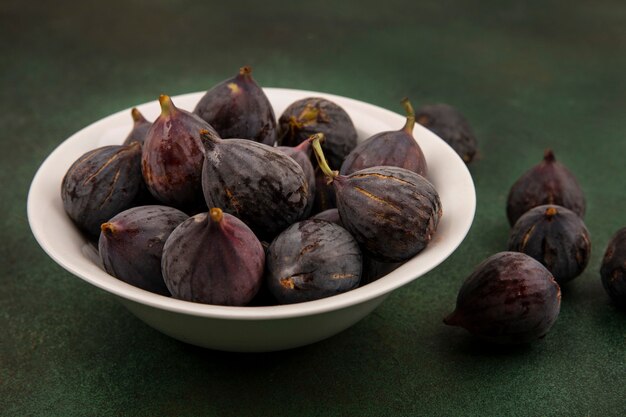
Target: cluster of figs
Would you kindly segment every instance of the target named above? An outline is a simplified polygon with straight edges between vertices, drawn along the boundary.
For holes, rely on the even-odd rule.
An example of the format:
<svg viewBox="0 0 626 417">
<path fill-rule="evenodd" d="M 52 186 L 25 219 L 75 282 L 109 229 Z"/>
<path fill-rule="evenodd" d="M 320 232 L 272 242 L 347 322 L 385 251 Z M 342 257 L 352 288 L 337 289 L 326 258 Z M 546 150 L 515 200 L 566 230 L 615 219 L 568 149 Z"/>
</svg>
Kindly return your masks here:
<svg viewBox="0 0 626 417">
<path fill-rule="evenodd" d="M 507 251 L 498 253 L 483 261 L 464 282 L 459 292 L 455 311 L 444 319 L 445 324 L 460 326 L 487 341 L 506 344 L 526 343 L 545 336 L 556 320 L 560 311 L 561 291 L 560 287 L 577 277 L 586 269 L 591 251 L 590 235 L 583 221 L 586 205 L 582 189 L 575 177 L 568 168 L 556 160 L 554 153 L 551 149 L 547 149 L 541 162 L 524 173 L 512 186 L 508 194 L 506 212 L 511 227 Z M 605 289 L 618 306 L 626 307 L 626 227 L 614 234 L 606 251 L 601 268 L 601 279 Z"/>
<path fill-rule="evenodd" d="M 422 251 L 432 239 L 442 215 L 442 206 L 436 189 L 427 179 L 427 162 L 412 132 L 417 118 L 408 100 L 402 100 L 407 114 L 406 123 L 397 131 L 381 132 L 358 144 L 356 128 L 345 110 L 330 100 L 312 96 L 292 103 L 277 120 L 269 100 L 252 77 L 250 67 L 242 67 L 237 75 L 212 87 L 190 112 L 177 107 L 169 96 L 159 96 L 161 113 L 154 122 L 147 121 L 136 108 L 132 110 L 134 127 L 122 145 L 106 146 L 87 152 L 71 165 L 63 180 L 61 193 L 65 211 L 82 232 L 97 242 L 103 269 L 119 279 L 149 291 L 187 301 L 230 306 L 284 304 L 308 301 L 332 296 L 371 282 Z M 473 157 L 466 138 L 459 134 L 449 140 L 461 143 L 466 162 Z M 426 108 L 422 121 L 439 126 Z"/>
</svg>

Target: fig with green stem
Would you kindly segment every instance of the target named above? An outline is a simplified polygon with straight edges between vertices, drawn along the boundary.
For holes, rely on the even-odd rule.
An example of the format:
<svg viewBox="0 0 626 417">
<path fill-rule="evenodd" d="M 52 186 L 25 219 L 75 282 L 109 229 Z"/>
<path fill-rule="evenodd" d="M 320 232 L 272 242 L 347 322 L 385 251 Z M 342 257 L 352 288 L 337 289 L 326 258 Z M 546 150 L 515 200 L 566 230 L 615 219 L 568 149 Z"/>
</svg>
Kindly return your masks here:
<svg viewBox="0 0 626 417">
<path fill-rule="evenodd" d="M 413 132 L 415 124 L 415 115 L 411 104 L 407 97 L 401 100 L 407 115 L 405 124 L 400 130 L 382 132 L 374 135 L 357 145 L 346 158 L 341 167 L 340 173 L 347 175 L 362 169 L 378 166 L 394 166 L 407 169 L 423 176 L 427 176 L 427 164 L 422 150 L 413 136 Z"/>
<path fill-rule="evenodd" d="M 374 167 L 361 170 L 348 175 L 342 175 L 330 169 L 322 151 L 319 141 L 323 134 L 317 134 L 313 141 L 313 148 L 320 167 L 335 190 L 338 211 L 345 228 L 351 233 L 362 247 L 378 260 L 388 262 L 398 262 L 407 260 L 423 250 L 432 239 L 442 215 L 442 208 L 438 193 L 433 185 L 421 175 L 403 168 L 387 166 Z"/>
</svg>

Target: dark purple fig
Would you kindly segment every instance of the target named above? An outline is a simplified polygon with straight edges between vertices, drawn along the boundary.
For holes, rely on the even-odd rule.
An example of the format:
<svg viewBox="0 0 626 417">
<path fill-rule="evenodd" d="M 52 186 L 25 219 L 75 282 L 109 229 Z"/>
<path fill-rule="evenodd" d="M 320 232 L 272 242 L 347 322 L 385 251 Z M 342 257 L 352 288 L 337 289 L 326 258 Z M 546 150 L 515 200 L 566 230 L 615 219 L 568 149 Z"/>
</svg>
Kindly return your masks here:
<svg viewBox="0 0 626 417">
<path fill-rule="evenodd" d="M 248 304 L 258 292 L 262 282 L 265 259 L 265 255 L 262 245 L 251 230 L 242 221 L 218 208 L 213 208 L 207 213 L 200 213 L 186 220 L 175 229 L 165 243 L 162 260 L 162 271 L 165 282 L 173 297 L 183 300 L 217 305 L 242 306 Z"/>
<path fill-rule="evenodd" d="M 267 280 L 269 290 L 281 304 L 304 302 L 324 298 L 348 291 L 358 286 L 361 277 L 362 265 L 361 253 L 358 244 L 348 231 L 336 224 L 321 220 L 305 220 L 289 227 L 273 241 L 268 251 L 267 262 Z"/>
<path fill-rule="evenodd" d="M 252 71 L 250 67 L 244 65 L 235 77 L 223 81 L 212 88 L 204 95 L 195 108 L 194 113 L 211 125 L 219 134 L 223 138 L 233 138 L 248 139 L 269 145 L 274 145 L 276 138 L 276 120 L 272 106 L 262 89 L 251 76 Z"/>
<path fill-rule="evenodd" d="M 447 104 L 433 104 L 420 107 L 416 112 L 416 121 L 433 132 L 451 146 L 466 164 L 470 163 L 474 158 L 477 152 L 477 141 L 474 133 L 465 117 L 455 108 Z"/>
<path fill-rule="evenodd" d="M 406 123 L 403 128 L 397 131 L 388 131 L 376 134 L 357 145 L 346 158 L 341 166 L 340 174 L 347 175 L 362 169 L 378 166 L 394 166 L 407 169 L 425 177 L 427 176 L 427 165 L 423 152 L 413 136 L 415 121 L 415 115 L 410 101 L 406 98 L 401 100 L 407 115 Z"/>
<path fill-rule="evenodd" d="M 147 121 L 137 108 L 133 108 L 131 111 L 131 115 L 134 123 L 131 131 L 125 140 L 123 144 L 126 145 L 136 141 L 143 145 L 148 132 L 153 123 Z"/>
<path fill-rule="evenodd" d="M 541 263 L 551 272 L 558 284 L 562 285 L 580 275 L 587 266 L 591 251 L 591 245 L 588 231 L 584 223 L 577 214 L 563 207 L 555 205 L 543 205 L 531 209 L 518 219 L 511 231 L 508 246 L 509 250 L 527 254 Z"/>
<path fill-rule="evenodd" d="M 152 205 L 131 208 L 118 214 L 107 222 L 102 224 L 99 242 L 99 253 L 105 270 L 110 274 L 125 282 L 148 291 L 164 295 L 170 295 L 162 276 L 161 269 L 161 261 L 164 244 L 170 234 L 177 226 L 188 218 L 186 214 L 176 209 L 164 206 Z"/>
<path fill-rule="evenodd" d="M 307 139 L 312 135 L 319 132 L 324 134 L 325 140 L 322 146 L 331 166 L 340 167 L 344 159 L 355 147 L 357 143 L 357 132 L 351 119 L 344 109 L 332 101 L 317 97 L 309 97 L 294 102 L 284 111 L 279 120 L 278 144 L 282 146 L 296 146 Z"/>
<path fill-rule="evenodd" d="M 585 200 L 582 190 L 573 174 L 563 165 L 556 161 L 553 151 L 549 149 L 545 152 L 543 161 L 526 172 L 514 183 L 510 190 L 507 201 L 507 217 L 512 226 L 526 212 L 534 207 L 547 204 L 558 205 L 570 209 L 582 218 L 585 212 Z"/>
<path fill-rule="evenodd" d="M 621 308 L 626 309 L 626 226 L 616 232 L 611 239 L 606 250 L 601 266 L 601 280 L 606 291 L 615 304 Z"/>
<path fill-rule="evenodd" d="M 277 149 L 283 152 L 296 161 L 301 167 L 306 177 L 308 188 L 308 195 L 309 195 L 305 217 L 310 213 L 313 207 L 315 192 L 316 194 L 316 181 L 314 169 L 311 163 L 311 149 L 310 142 L 308 140 L 294 147 L 277 146 Z"/>
<path fill-rule="evenodd" d="M 399 267 L 404 263 L 400 262 L 381 262 L 376 260 L 369 256 L 364 256 L 363 263 L 363 271 L 360 286 L 363 286 L 375 281 L 384 276 L 390 273 Z"/>
<path fill-rule="evenodd" d="M 471 333 L 487 341 L 502 344 L 514 344 L 527 343 L 546 335 L 558 317 L 560 308 L 561 292 L 558 285 L 548 270 L 536 260 L 524 254 L 515 252 L 500 252 L 484 260 L 464 282 L 458 294 L 455 311 L 444 319 L 445 324 L 463 327 Z"/>
<path fill-rule="evenodd" d="M 120 145 L 106 146 L 87 152 L 72 164 L 62 181 L 61 195 L 65 211 L 79 228 L 93 238 L 97 238 L 100 233 L 100 225 L 122 211 L 132 207 L 141 191 L 143 180 L 141 174 L 141 146 L 138 142 L 126 146 Z"/>
<path fill-rule="evenodd" d="M 202 173 L 202 182 L 205 199 L 208 207 L 220 207 L 226 212 L 234 215 L 246 223 L 260 239 L 270 240 L 287 227 L 305 216 L 309 197 L 307 180 L 300 165 L 282 152 L 273 147 L 247 140 L 237 139 L 222 140 L 203 131 L 202 136 L 204 141 L 206 157 Z"/>
<path fill-rule="evenodd" d="M 328 179 L 317 163 L 314 170 L 315 173 L 316 191 L 314 199 L 312 213 L 318 213 L 329 209 L 336 208 L 336 200 L 334 188 L 331 183 L 329 183 Z"/>
<path fill-rule="evenodd" d="M 366 251 L 378 260 L 388 262 L 399 262 L 407 260 L 423 250 L 431 240 L 442 214 L 441 204 L 437 191 L 429 181 L 414 172 L 402 168 L 386 166 L 364 169 L 346 176 L 330 170 L 317 138 L 313 142 L 313 147 L 320 166 L 334 186 L 339 214 L 344 225 Z"/>
<path fill-rule="evenodd" d="M 165 204 L 187 211 L 194 212 L 204 207 L 201 184 L 201 176 L 204 157 L 204 150 L 199 131 L 204 130 L 217 137 L 217 134 L 210 125 L 195 115 L 176 107 L 168 96 L 161 95 L 159 99 L 161 106 L 161 114 L 156 120 L 148 132 L 143 146 L 142 161 L 142 171 L 148 189 L 156 199 Z"/>
<path fill-rule="evenodd" d="M 333 208 L 335 209 L 329 209 L 321 212 L 312 217 L 312 219 L 316 219 L 323 220 L 334 223 L 338 225 L 343 227 L 343 224 L 339 215 L 339 212 L 337 208 Z"/>
</svg>

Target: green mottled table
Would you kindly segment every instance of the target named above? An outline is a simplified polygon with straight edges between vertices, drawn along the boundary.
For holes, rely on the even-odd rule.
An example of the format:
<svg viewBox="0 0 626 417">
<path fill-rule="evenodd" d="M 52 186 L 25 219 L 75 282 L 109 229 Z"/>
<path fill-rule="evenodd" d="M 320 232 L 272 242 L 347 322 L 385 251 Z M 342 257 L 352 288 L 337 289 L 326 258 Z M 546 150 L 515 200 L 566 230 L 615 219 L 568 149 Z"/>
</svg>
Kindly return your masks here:
<svg viewBox="0 0 626 417">
<path fill-rule="evenodd" d="M 416 1 L 308 2 L 298 5 L 278 1 L 252 2 L 153 1 L 57 2 L 4 0 L 0 4 L 0 325 L 0 416 L 242 416 L 246 415 L 327 416 L 504 415 L 622 416 L 626 414 L 626 314 L 611 305 L 599 281 L 599 263 L 611 234 L 626 223 L 626 4 L 621 1 L 585 2 Z M 402 112 L 398 100 L 407 94 L 415 103 L 446 102 L 455 105 L 469 118 L 480 141 L 480 158 L 471 165 L 478 201 L 475 223 L 461 247 L 439 268 L 392 294 L 380 308 L 352 328 L 323 342 L 290 351 L 267 354 L 230 354 L 191 347 L 153 331 L 129 313 L 113 297 L 70 275 L 45 255 L 29 232 L 25 206 L 28 187 L 37 167 L 54 148 L 75 131 L 115 111 L 156 98 L 159 93 L 177 94 L 204 90 L 232 74 L 243 64 L 252 65 L 260 85 L 332 92 Z M 539 161 L 547 146 L 577 175 L 588 199 L 586 222 L 592 237 L 592 258 L 586 272 L 565 288 L 560 317 L 547 337 L 531 346 L 498 350 L 478 343 L 462 330 L 442 325 L 442 317 L 452 309 L 460 283 L 482 259 L 505 248 L 509 230 L 504 210 L 508 188 L 523 171 Z"/>
</svg>

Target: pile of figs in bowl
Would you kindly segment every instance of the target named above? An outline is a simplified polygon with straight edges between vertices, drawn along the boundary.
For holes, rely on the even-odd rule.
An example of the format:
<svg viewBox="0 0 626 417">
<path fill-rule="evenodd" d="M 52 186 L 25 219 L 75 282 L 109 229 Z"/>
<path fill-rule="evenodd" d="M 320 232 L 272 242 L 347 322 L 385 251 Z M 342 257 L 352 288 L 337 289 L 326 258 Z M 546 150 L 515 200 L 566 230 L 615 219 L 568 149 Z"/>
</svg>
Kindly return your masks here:
<svg viewBox="0 0 626 417">
<path fill-rule="evenodd" d="M 305 178 L 299 164 L 282 158 L 290 153 L 263 137 L 249 143 L 232 140 L 221 125 L 214 130 L 191 113 L 204 100 L 205 92 L 166 97 L 136 107 L 118 112 L 89 125 L 60 144 L 45 160 L 34 177 L 28 197 L 28 217 L 34 237 L 50 257 L 69 272 L 116 296 L 131 313 L 162 333 L 191 344 L 219 350 L 257 352 L 287 349 L 323 340 L 355 324 L 382 303 L 391 292 L 430 271 L 452 254 L 470 230 L 476 203 L 474 184 L 464 162 L 448 144 L 420 124 L 408 123 L 408 117 L 356 100 L 319 92 L 264 87 L 270 106 L 265 109 L 279 133 L 283 129 L 283 146 L 307 145 L 318 188 L 324 186 L 339 211 L 318 214 L 325 207 L 311 190 L 286 191 L 289 174 Z M 356 144 L 383 132 L 402 131 L 418 143 L 424 168 L 423 176 L 393 166 L 363 168 L 367 158 L 333 145 L 333 130 L 319 122 L 307 137 L 289 144 L 284 131 L 307 125 L 283 116 L 286 110 L 300 116 L 311 109 L 293 107 L 296 102 L 310 101 L 332 103 L 344 110 L 356 130 Z M 178 123 L 162 119 L 173 112 L 182 112 L 203 146 L 197 190 L 185 196 L 175 185 L 180 178 L 160 171 L 159 164 L 184 151 L 145 155 L 148 140 L 141 145 L 131 141 L 124 152 L 108 150 L 107 146 L 123 144 L 141 116 L 154 122 L 151 135 L 174 133 Z M 144 220 L 164 215 L 169 225 L 167 240 L 161 232 L 125 247 L 115 247 L 112 236 L 125 224 L 132 223 L 141 212 Z M 141 171 L 146 182 L 131 191 L 143 202 L 116 208 L 103 218 L 96 215 L 129 192 L 130 184 L 117 189 L 113 186 L 126 174 L 122 159 L 141 153 Z M 153 275 L 162 267 L 163 282 L 148 284 L 123 278 L 123 271 L 134 269 L 126 263 L 156 257 Z M 109 184 L 109 194 L 82 195 L 85 184 L 93 184 L 96 177 Z M 276 186 L 270 174 L 273 163 L 286 165 Z M 347 172 L 337 155 L 343 153 L 344 159 L 352 159 L 353 170 Z M 150 248 L 157 241 L 159 254 L 141 253 L 143 245 Z M 237 193 L 251 183 L 257 188 L 246 194 Z M 110 153 L 97 165 L 96 152 Z M 172 143 L 160 143 L 160 151 L 171 150 Z M 238 86 L 227 82 L 230 93 L 238 93 Z M 164 177 L 172 187 L 159 188 Z M 306 237 L 320 234 L 306 245 Z M 318 277 L 327 270 L 330 278 Z M 253 159 L 260 155 L 263 165 Z M 116 256 L 131 258 L 120 261 Z"/>
</svg>

